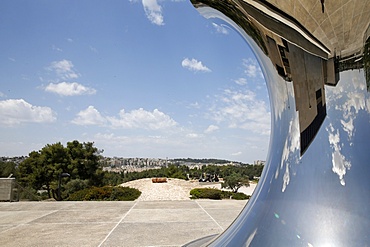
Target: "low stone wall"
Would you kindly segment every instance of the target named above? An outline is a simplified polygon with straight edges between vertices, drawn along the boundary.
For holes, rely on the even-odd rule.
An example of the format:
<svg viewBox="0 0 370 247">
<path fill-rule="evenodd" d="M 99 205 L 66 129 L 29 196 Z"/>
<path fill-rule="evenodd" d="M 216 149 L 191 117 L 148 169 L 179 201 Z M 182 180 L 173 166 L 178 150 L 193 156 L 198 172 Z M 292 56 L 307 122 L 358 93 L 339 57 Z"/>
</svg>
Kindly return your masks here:
<svg viewBox="0 0 370 247">
<path fill-rule="evenodd" d="M 14 195 L 15 178 L 0 178 L 0 201 L 13 201 Z"/>
</svg>

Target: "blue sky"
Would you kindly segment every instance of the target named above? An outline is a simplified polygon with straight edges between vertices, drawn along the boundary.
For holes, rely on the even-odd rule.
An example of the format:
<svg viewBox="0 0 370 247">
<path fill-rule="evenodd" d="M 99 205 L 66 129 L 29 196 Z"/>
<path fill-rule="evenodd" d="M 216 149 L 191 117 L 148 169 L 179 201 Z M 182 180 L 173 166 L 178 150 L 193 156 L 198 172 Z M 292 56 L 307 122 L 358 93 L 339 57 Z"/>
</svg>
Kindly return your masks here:
<svg viewBox="0 0 370 247">
<path fill-rule="evenodd" d="M 40 149 L 47 144 L 58 142 L 64 143 L 74 140 L 95 142 L 96 147 L 103 149 L 106 156 L 168 158 L 186 157 L 201 158 L 220 158 L 251 163 L 258 159 L 266 159 L 270 130 L 270 108 L 265 83 L 256 59 L 245 41 L 223 21 L 216 19 L 204 19 L 188 1 L 159 1 L 155 0 L 129 1 L 38 1 L 0 1 L 0 109 L 0 156 L 26 155 L 31 151 Z"/>
</svg>

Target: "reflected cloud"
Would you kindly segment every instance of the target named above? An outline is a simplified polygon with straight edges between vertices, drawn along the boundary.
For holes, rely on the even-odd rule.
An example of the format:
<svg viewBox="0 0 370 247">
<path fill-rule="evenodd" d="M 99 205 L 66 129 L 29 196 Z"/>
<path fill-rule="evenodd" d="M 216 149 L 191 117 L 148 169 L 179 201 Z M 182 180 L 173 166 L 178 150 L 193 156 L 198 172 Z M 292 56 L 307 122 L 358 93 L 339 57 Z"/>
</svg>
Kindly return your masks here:
<svg viewBox="0 0 370 247">
<path fill-rule="evenodd" d="M 285 167 L 285 171 L 283 177 L 283 181 L 282 192 L 285 192 L 286 189 L 289 184 L 291 175 L 289 171 L 289 167 L 294 164 L 298 164 L 300 155 L 299 156 L 300 148 L 300 139 L 299 120 L 297 112 L 294 113 L 293 118 L 289 123 L 289 129 L 287 138 L 285 142 L 282 154 L 282 159 L 280 165 L 280 169 L 283 169 L 284 165 Z"/>
<path fill-rule="evenodd" d="M 346 171 L 350 169 L 351 168 L 351 164 L 350 162 L 346 160 L 345 156 L 341 153 L 341 148 L 340 144 L 341 142 L 339 133 L 339 129 L 335 131 L 331 123 L 327 129 L 327 130 L 329 134 L 329 142 L 333 150 L 332 155 L 332 164 L 333 166 L 332 171 L 338 175 L 340 180 L 341 185 L 345 186 L 345 182 L 344 177 L 346 173 Z"/>
</svg>

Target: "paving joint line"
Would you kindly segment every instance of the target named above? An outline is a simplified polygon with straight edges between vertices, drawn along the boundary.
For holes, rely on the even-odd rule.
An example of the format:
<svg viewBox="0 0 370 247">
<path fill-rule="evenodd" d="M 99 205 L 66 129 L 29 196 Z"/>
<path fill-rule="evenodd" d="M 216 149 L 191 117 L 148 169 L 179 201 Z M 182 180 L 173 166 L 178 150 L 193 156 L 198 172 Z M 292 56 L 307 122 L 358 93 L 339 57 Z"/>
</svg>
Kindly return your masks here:
<svg viewBox="0 0 370 247">
<path fill-rule="evenodd" d="M 224 229 L 210 214 L 196 201 L 195 201 L 202 210 L 211 218 L 222 231 L 224 231 Z"/>
<path fill-rule="evenodd" d="M 28 225 L 35 221 L 44 217 L 50 215 L 59 211 L 60 210 L 52 210 L 51 212 L 44 214 L 38 217 L 27 222 L 25 222 L 17 224 L 4 224 L 7 225 L 11 225 L 13 226 L 9 228 L 4 230 L 0 231 L 0 233 L 4 233 L 11 230 L 19 228 L 19 227 Z M 22 210 L 17 210 L 20 211 L 24 211 Z M 15 212 L 14 210 L 13 212 Z M 3 223 L 2 225 L 4 225 Z"/>
<path fill-rule="evenodd" d="M 132 210 L 138 203 L 140 201 L 136 201 L 134 205 L 124 214 L 120 220 L 112 229 L 102 241 L 98 246 L 99 247 L 101 247 L 110 236 L 113 232 L 118 226 Z"/>
</svg>

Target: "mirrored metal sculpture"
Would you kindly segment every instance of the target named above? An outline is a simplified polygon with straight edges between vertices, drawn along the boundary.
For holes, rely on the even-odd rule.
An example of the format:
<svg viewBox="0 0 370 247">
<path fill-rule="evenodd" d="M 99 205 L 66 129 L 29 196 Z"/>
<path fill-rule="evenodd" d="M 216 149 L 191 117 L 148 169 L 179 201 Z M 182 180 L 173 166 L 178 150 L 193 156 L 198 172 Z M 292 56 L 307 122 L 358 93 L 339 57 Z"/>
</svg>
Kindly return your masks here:
<svg viewBox="0 0 370 247">
<path fill-rule="evenodd" d="M 370 81 L 370 1 L 288 1 L 227 0 L 223 1 L 209 0 L 192 0 L 193 4 L 205 18 L 220 18 L 240 33 L 250 46 L 258 59 L 264 74 L 270 98 L 272 116 L 272 126 L 269 153 L 262 177 L 251 199 L 232 225 L 221 235 L 192 242 L 188 246 L 370 246 L 370 97 L 369 93 Z"/>
</svg>

